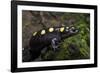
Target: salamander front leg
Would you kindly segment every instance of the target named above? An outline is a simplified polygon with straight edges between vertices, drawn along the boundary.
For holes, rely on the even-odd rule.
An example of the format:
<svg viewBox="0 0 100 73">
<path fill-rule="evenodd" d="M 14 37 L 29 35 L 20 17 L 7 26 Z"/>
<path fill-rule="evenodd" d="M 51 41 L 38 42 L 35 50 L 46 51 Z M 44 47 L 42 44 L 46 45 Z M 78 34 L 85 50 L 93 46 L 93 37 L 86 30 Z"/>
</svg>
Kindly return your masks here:
<svg viewBox="0 0 100 73">
<path fill-rule="evenodd" d="M 59 50 L 58 46 L 59 48 L 59 40 L 57 38 L 53 38 L 51 42 L 51 46 L 53 49 L 53 51 L 55 51 Z"/>
</svg>

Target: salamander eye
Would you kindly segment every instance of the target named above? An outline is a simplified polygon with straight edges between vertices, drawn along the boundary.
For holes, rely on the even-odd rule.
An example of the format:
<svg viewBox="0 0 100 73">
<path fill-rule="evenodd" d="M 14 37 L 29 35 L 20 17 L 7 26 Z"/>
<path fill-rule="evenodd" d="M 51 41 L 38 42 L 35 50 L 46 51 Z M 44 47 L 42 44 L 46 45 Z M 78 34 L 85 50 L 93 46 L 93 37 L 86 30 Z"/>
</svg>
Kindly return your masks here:
<svg viewBox="0 0 100 73">
<path fill-rule="evenodd" d="M 79 32 L 77 31 L 79 30 L 74 27 L 71 27 L 70 30 L 70 32 L 75 33 Z"/>
<path fill-rule="evenodd" d="M 71 29 L 74 33 L 76 31 L 75 27 L 71 27 Z"/>
<path fill-rule="evenodd" d="M 47 32 L 44 30 L 43 30 L 41 31 L 41 35 L 43 35 Z"/>
</svg>

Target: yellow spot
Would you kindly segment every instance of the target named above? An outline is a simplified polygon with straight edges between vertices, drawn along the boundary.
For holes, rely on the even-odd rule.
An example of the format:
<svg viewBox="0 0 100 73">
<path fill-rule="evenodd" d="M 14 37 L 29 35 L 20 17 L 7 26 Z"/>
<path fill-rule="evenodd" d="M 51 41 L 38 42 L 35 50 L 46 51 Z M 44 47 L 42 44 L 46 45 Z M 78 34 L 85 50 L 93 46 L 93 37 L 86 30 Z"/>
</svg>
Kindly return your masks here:
<svg viewBox="0 0 100 73">
<path fill-rule="evenodd" d="M 61 27 L 60 30 L 60 32 L 63 32 L 64 31 L 64 27 Z"/>
<path fill-rule="evenodd" d="M 44 30 L 43 30 L 41 31 L 41 35 L 43 35 L 47 32 Z"/>
<path fill-rule="evenodd" d="M 53 32 L 54 30 L 54 28 L 49 28 L 49 32 Z"/>
<path fill-rule="evenodd" d="M 75 27 L 70 27 L 73 29 L 75 29 Z"/>
<path fill-rule="evenodd" d="M 69 27 L 66 27 L 66 29 L 69 29 Z"/>
<path fill-rule="evenodd" d="M 36 32 L 34 32 L 33 35 L 34 36 L 38 33 Z"/>
</svg>

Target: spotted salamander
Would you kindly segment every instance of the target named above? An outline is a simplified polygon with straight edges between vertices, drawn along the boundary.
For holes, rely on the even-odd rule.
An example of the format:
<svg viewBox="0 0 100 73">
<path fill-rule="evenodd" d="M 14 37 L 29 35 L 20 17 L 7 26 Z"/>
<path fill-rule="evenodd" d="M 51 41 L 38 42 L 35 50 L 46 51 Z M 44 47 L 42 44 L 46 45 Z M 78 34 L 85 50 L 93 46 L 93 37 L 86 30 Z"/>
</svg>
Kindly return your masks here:
<svg viewBox="0 0 100 73">
<path fill-rule="evenodd" d="M 30 49 L 30 53 L 33 60 L 37 58 L 38 56 L 39 58 L 39 54 L 40 55 L 42 50 L 47 47 L 50 46 L 53 48 L 53 51 L 56 51 L 58 48 L 60 42 L 66 38 L 70 37 L 78 33 L 79 30 L 73 26 L 68 27 L 64 26 L 60 26 L 62 27 L 52 27 L 45 29 L 39 30 L 41 31 L 35 32 L 33 33 L 29 43 Z"/>
</svg>

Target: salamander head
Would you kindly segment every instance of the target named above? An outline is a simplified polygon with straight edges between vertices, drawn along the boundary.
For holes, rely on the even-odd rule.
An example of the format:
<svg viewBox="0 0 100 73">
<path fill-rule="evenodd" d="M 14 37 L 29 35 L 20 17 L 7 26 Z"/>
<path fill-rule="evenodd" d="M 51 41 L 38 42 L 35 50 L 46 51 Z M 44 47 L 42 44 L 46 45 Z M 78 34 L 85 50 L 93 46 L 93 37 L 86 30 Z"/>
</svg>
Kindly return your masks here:
<svg viewBox="0 0 100 73">
<path fill-rule="evenodd" d="M 75 35 L 80 31 L 76 28 L 74 26 L 71 26 L 71 27 L 62 27 L 62 30 L 60 29 L 60 32 L 63 32 L 61 34 L 62 35 L 62 38 L 66 38 Z M 62 31 L 62 30 L 64 30 Z"/>
</svg>

